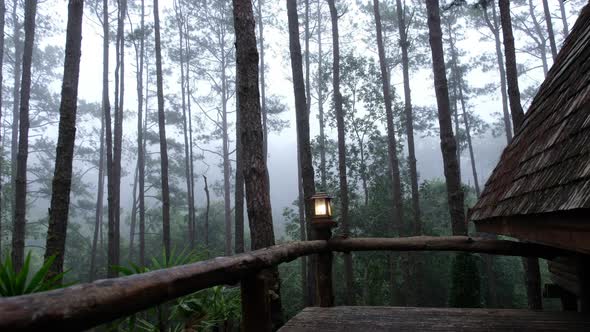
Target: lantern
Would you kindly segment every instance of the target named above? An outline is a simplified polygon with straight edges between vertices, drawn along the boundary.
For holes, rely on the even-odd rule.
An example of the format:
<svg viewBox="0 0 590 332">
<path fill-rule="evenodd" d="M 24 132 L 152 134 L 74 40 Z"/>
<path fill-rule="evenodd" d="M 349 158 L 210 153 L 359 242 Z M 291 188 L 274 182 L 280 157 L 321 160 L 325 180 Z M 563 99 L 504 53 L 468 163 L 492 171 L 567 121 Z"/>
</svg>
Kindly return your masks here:
<svg viewBox="0 0 590 332">
<path fill-rule="evenodd" d="M 325 193 L 319 192 L 312 196 L 311 198 L 313 205 L 313 214 L 312 219 L 331 219 L 332 215 L 331 202 L 332 198 Z"/>
</svg>

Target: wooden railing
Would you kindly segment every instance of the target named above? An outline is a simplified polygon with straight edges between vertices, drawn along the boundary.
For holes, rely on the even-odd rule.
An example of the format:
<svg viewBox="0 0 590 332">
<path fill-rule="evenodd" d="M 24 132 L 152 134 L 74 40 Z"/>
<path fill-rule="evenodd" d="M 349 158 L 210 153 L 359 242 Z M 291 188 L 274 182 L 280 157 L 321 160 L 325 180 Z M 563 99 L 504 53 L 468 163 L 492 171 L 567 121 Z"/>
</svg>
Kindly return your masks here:
<svg viewBox="0 0 590 332">
<path fill-rule="evenodd" d="M 0 331 L 77 331 L 87 329 L 149 308 L 212 286 L 241 283 L 242 301 L 242 329 L 246 331 L 263 331 L 269 328 L 271 320 L 265 305 L 268 294 L 264 282 L 267 269 L 303 256 L 318 254 L 316 273 L 318 282 L 317 297 L 320 305 L 332 305 L 331 252 L 372 251 L 458 251 L 513 256 L 529 256 L 549 259 L 559 256 L 569 256 L 571 252 L 537 244 L 456 236 L 450 237 L 430 237 L 333 239 L 329 239 L 288 243 L 233 256 L 216 258 L 192 264 L 160 270 L 132 276 L 94 281 L 52 291 L 23 296 L 0 299 Z"/>
</svg>

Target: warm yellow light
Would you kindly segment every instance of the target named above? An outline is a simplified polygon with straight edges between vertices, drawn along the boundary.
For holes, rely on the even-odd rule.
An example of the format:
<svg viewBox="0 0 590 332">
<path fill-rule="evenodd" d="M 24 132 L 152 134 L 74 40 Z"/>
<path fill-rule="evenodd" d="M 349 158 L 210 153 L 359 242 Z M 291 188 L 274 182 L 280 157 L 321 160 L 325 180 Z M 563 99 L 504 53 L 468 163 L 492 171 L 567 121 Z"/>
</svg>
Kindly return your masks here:
<svg viewBox="0 0 590 332">
<path fill-rule="evenodd" d="M 314 212 L 312 217 L 321 218 L 329 218 L 332 216 L 331 203 L 331 197 L 324 193 L 317 193 L 316 195 L 312 196 Z"/>
</svg>

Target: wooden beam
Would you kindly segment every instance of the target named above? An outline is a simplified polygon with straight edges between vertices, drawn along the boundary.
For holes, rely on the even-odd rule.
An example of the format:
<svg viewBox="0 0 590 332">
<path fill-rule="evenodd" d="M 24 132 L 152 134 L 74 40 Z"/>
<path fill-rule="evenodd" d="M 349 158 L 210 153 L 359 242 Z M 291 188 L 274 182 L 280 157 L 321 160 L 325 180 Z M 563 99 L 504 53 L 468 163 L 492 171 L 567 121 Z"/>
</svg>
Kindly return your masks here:
<svg viewBox="0 0 590 332">
<path fill-rule="evenodd" d="M 329 248 L 334 251 L 346 252 L 353 251 L 458 251 L 510 256 L 536 257 L 550 259 L 559 256 L 566 256 L 574 254 L 569 251 L 539 244 L 519 242 L 507 240 L 498 240 L 460 236 L 435 237 L 427 236 L 418 236 L 416 237 L 394 238 L 352 238 L 344 239 L 340 238 L 329 240 Z"/>
<path fill-rule="evenodd" d="M 126 277 L 101 280 L 43 293 L 0 299 L 0 331 L 29 331 L 44 330 L 77 331 L 82 330 L 123 317 L 215 285 L 234 284 L 256 272 L 307 255 L 332 251 L 342 252 L 380 250 L 391 251 L 461 251 L 516 256 L 529 256 L 547 258 L 571 255 L 567 251 L 537 244 L 500 240 L 492 240 L 464 237 L 430 237 L 423 236 L 403 238 L 371 238 L 318 240 L 284 244 L 229 257 L 220 257 L 197 263 Z"/>
<path fill-rule="evenodd" d="M 109 279 L 77 285 L 62 289 L 30 295 L 0 299 L 0 331 L 79 331 L 135 313 L 176 298 L 193 293 L 199 290 L 222 284 L 234 284 L 254 272 L 313 253 L 324 252 L 328 250 L 326 241 L 309 241 L 285 244 L 228 257 L 220 257 L 193 264 L 160 270 L 127 277 Z"/>
</svg>

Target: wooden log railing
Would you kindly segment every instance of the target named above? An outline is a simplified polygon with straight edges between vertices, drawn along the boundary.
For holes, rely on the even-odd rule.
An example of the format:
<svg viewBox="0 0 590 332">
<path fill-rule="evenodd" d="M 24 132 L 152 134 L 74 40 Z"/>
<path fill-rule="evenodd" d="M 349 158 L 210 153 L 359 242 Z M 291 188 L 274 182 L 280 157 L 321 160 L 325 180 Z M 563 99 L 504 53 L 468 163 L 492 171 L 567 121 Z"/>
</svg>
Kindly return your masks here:
<svg viewBox="0 0 590 332">
<path fill-rule="evenodd" d="M 247 331 L 268 331 L 269 316 L 263 300 L 265 296 L 264 275 L 266 269 L 310 254 L 330 254 L 334 251 L 341 252 L 382 250 L 391 251 L 459 251 L 514 256 L 529 256 L 549 259 L 559 256 L 569 256 L 571 252 L 536 244 L 502 240 L 482 239 L 458 236 L 446 237 L 433 237 L 422 236 L 403 238 L 364 238 L 319 240 L 288 243 L 233 256 L 216 258 L 192 264 L 125 277 L 101 280 L 42 293 L 0 299 L 0 331 L 36 331 L 40 330 L 79 331 L 115 320 L 212 286 L 242 282 L 242 328 Z M 318 279 L 327 286 L 317 290 L 325 297 L 331 295 L 331 280 Z M 318 260 L 318 271 L 328 274 L 332 267 L 319 265 L 331 264 L 331 259 Z M 264 308 L 261 310 L 248 310 L 248 308 Z"/>
</svg>

